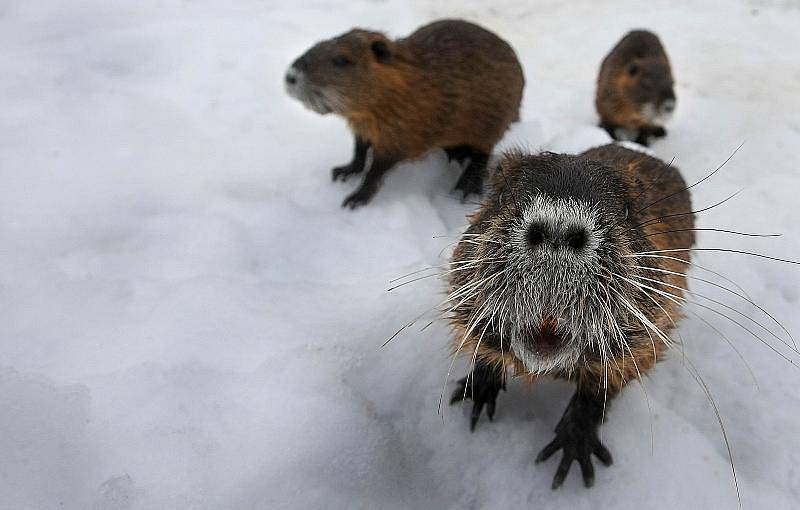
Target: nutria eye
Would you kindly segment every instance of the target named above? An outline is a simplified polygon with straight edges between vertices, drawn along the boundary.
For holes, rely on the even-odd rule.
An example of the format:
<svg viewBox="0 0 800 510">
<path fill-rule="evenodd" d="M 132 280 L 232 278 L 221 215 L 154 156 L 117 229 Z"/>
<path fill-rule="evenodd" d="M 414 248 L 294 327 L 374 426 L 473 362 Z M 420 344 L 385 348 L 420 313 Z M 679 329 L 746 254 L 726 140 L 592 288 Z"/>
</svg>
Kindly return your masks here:
<svg viewBox="0 0 800 510">
<path fill-rule="evenodd" d="M 569 230 L 565 237 L 565 243 L 572 249 L 577 251 L 582 249 L 586 245 L 588 236 L 586 231 L 579 228 Z"/>
<path fill-rule="evenodd" d="M 639 71 L 639 66 L 636 64 L 631 64 L 628 68 L 628 74 L 631 76 L 635 76 Z"/>
<path fill-rule="evenodd" d="M 349 65 L 353 62 L 351 60 L 344 56 L 339 55 L 339 56 L 334 57 L 332 61 L 333 65 L 339 67 L 344 67 Z"/>
</svg>

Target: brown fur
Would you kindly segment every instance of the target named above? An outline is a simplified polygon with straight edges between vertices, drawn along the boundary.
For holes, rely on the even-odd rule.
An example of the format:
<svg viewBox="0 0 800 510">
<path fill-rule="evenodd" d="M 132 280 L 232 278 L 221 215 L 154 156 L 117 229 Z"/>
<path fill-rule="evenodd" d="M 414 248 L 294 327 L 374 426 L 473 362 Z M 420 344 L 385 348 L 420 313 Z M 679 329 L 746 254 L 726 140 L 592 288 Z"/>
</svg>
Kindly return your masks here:
<svg viewBox="0 0 800 510">
<path fill-rule="evenodd" d="M 378 182 L 384 173 L 401 161 L 418 158 L 437 148 L 448 150 L 448 156 L 461 161 L 471 158 L 463 182 L 456 186 L 467 194 L 480 192 L 486 161 L 494 146 L 502 137 L 511 122 L 518 120 L 524 82 L 522 68 L 512 48 L 496 35 L 474 24 L 459 20 L 442 20 L 423 26 L 406 38 L 393 40 L 378 32 L 355 29 L 336 38 L 318 43 L 294 63 L 286 80 L 294 86 L 296 80 L 302 81 L 291 92 L 320 113 L 333 112 L 345 117 L 359 144 L 373 148 L 373 163 L 363 181 L 360 191 L 349 198 L 344 205 L 357 206 L 367 202 L 377 190 Z M 334 170 L 334 180 L 364 171 L 361 154 L 348 168 Z"/>
<path fill-rule="evenodd" d="M 524 81 L 520 65 L 511 47 L 495 35 L 473 24 L 455 20 L 443 20 L 424 26 L 405 39 L 390 41 L 381 33 L 354 31 L 341 38 L 364 38 L 368 40 L 385 40 L 393 54 L 393 62 L 383 64 L 370 59 L 369 87 L 342 87 L 338 89 L 347 97 L 348 110 L 341 112 L 354 132 L 372 144 L 376 152 L 392 154 L 401 159 L 416 158 L 438 147 L 469 145 L 488 153 L 502 136 L 511 122 L 517 119 Z"/>
<path fill-rule="evenodd" d="M 668 95 L 674 100 L 672 73 L 668 57 L 658 37 L 650 32 L 640 30 L 631 32 L 620 41 L 603 60 L 598 77 L 595 104 L 603 125 L 614 136 L 611 130 L 621 128 L 631 131 L 648 130 L 652 131 L 659 127 L 642 114 L 642 109 L 647 102 L 656 105 Z"/>
<path fill-rule="evenodd" d="M 629 222 L 634 225 L 668 215 L 672 215 L 641 227 L 641 238 L 630 241 L 643 243 L 646 251 L 691 248 L 695 242 L 693 233 L 694 221 L 689 194 L 679 172 L 655 158 L 614 145 L 609 145 L 585 151 L 581 156 L 589 160 L 596 161 L 617 171 L 626 185 L 629 200 L 638 206 L 631 208 Z M 580 388 L 603 391 L 603 377 L 608 376 L 608 395 L 612 396 L 618 392 L 630 381 L 647 372 L 658 361 L 662 359 L 667 346 L 655 334 L 649 335 L 643 327 L 630 341 L 631 350 L 620 353 L 606 366 L 598 359 L 589 358 L 570 372 L 557 372 L 553 376 L 577 382 Z M 529 382 L 535 381 L 540 375 L 528 373 L 522 362 L 513 355 L 507 345 L 502 352 L 493 343 L 482 341 L 477 350 L 477 359 L 500 368 L 510 368 L 517 377 Z M 637 305 L 651 322 L 668 335 L 680 315 L 680 308 L 666 297 L 654 296 L 660 307 L 641 294 Z M 642 273 L 647 277 L 659 280 L 665 284 L 685 287 L 687 282 L 684 275 L 687 265 L 674 260 L 642 258 L 637 260 L 638 264 L 676 272 L 682 276 L 659 273 Z M 470 318 L 457 313 L 451 320 L 455 333 L 453 344 L 454 352 L 466 353 L 472 356 L 478 345 L 481 331 L 474 331 L 464 340 Z M 520 193 L 526 192 L 507 183 L 515 181 L 513 172 L 521 170 L 513 153 L 505 158 L 495 177 L 495 188 L 501 192 Z M 461 242 L 453 254 L 453 262 L 473 259 L 482 255 L 473 244 Z M 499 215 L 493 219 L 488 200 L 470 219 L 473 226 L 480 220 L 502 221 Z M 689 252 L 675 252 L 664 254 L 689 262 Z M 464 284 L 463 278 L 469 278 L 461 272 L 451 277 L 451 282 L 460 286 Z M 648 284 L 666 292 L 683 296 L 681 291 L 656 284 Z M 673 230 L 686 230 L 656 235 L 651 234 Z M 634 253 L 634 248 L 624 248 L 624 253 Z M 509 215 L 516 214 L 512 203 Z"/>
</svg>

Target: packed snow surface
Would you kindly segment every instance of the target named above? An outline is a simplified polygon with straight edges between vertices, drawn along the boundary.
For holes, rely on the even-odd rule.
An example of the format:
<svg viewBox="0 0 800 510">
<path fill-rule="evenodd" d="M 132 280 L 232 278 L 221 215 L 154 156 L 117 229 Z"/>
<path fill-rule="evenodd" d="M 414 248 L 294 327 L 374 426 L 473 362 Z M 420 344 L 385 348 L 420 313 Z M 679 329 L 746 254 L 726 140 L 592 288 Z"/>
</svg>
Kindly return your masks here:
<svg viewBox="0 0 800 510">
<path fill-rule="evenodd" d="M 547 443 L 572 391 L 568 383 L 546 382 L 529 389 L 515 382 L 499 398 L 496 418 L 469 432 L 467 406 L 436 410 L 448 369 L 450 332 L 444 321 L 422 321 L 381 349 L 381 344 L 398 328 L 442 299 L 443 282 L 432 277 L 387 293 L 390 279 L 445 261 L 474 204 L 461 204 L 450 191 L 459 174 L 440 152 L 400 166 L 389 176 L 372 204 L 352 213 L 339 205 L 356 183 L 333 184 L 328 171 L 350 158 L 351 138 L 342 119 L 314 114 L 284 94 L 282 82 L 286 66 L 311 44 L 356 26 L 376 27 L 398 37 L 433 19 L 461 16 L 501 33 L 516 49 L 528 78 L 521 120 L 498 146 L 577 152 L 608 141 L 593 110 L 594 80 L 602 57 L 628 29 L 646 27 L 660 34 L 673 63 L 679 104 L 667 138 L 652 145 L 653 154 L 680 167 L 689 183 L 701 179 L 745 143 L 721 172 L 691 190 L 696 207 L 706 207 L 742 189 L 736 198 L 699 216 L 699 227 L 785 234 L 767 239 L 701 231 L 698 245 L 798 258 L 800 112 L 800 4 L 789 0 L 692 2 L 498 1 L 213 2 L 205 0 L 54 1 L 4 0 L 0 7 L 0 509 L 531 508 L 736 508 L 738 503 L 725 445 L 713 408 L 686 366 L 693 361 L 715 399 L 734 455 L 744 508 L 797 508 L 800 500 L 800 372 L 734 323 L 691 305 L 677 332 L 686 347 L 653 370 L 642 386 L 631 384 L 611 406 L 601 435 L 616 459 L 610 469 L 598 465 L 596 487 L 584 490 L 576 465 L 560 491 L 549 489 L 557 459 L 536 466 L 534 456 Z M 800 337 L 800 267 L 731 253 L 700 252 L 695 260 L 736 280 L 754 300 Z M 756 307 L 695 279 L 691 288 L 770 325 Z M 738 315 L 738 321 L 797 361 L 779 341 Z M 712 322 L 743 355 L 758 383 L 728 343 L 696 316 Z M 460 360 L 444 389 L 449 393 L 467 368 Z"/>
</svg>

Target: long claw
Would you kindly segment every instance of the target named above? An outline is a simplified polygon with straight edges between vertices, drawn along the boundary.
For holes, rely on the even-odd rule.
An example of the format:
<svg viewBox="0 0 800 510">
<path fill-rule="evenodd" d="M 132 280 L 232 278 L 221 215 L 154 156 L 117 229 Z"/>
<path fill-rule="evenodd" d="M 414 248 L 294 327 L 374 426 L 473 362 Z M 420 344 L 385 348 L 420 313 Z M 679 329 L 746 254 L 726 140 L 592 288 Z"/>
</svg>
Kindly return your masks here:
<svg viewBox="0 0 800 510">
<path fill-rule="evenodd" d="M 484 407 L 490 422 L 494 418 L 496 407 L 496 399 L 503 383 L 500 375 L 495 368 L 478 363 L 470 377 L 464 378 L 458 381 L 458 386 L 451 396 L 450 405 L 468 399 L 474 400 L 470 415 L 470 430 L 474 431 Z"/>
<path fill-rule="evenodd" d="M 473 407 L 471 414 L 470 427 L 473 432 L 478 421 L 480 417 L 480 414 L 484 406 L 484 400 L 478 400 L 474 402 Z"/>
<path fill-rule="evenodd" d="M 569 471 L 573 458 L 565 452 L 555 474 L 552 485 L 552 489 L 555 490 L 559 488 L 563 483 Z"/>
<path fill-rule="evenodd" d="M 487 404 L 486 409 L 486 413 L 490 421 L 493 421 L 493 419 L 495 412 L 496 404 L 496 400 L 490 400 Z"/>
<path fill-rule="evenodd" d="M 578 460 L 580 465 L 585 487 L 589 488 L 593 486 L 594 482 L 594 469 L 592 464 L 588 456 L 586 457 L 579 457 Z"/>
<path fill-rule="evenodd" d="M 597 444 L 594 449 L 593 452 L 598 458 L 605 466 L 609 466 L 613 464 L 613 460 L 611 455 L 605 446 L 601 444 Z"/>
<path fill-rule="evenodd" d="M 556 438 L 543 448 L 537 457 L 535 461 L 536 463 L 540 463 L 545 461 L 550 458 L 553 454 L 561 448 L 558 438 Z"/>
</svg>

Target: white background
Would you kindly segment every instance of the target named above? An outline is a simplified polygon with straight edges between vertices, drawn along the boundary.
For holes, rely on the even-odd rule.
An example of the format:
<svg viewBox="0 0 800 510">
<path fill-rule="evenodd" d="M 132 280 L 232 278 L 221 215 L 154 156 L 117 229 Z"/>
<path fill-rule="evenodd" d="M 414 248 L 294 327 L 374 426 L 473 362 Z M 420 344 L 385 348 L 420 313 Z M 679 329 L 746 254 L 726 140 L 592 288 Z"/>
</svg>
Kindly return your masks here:
<svg viewBox="0 0 800 510">
<path fill-rule="evenodd" d="M 497 417 L 469 433 L 468 406 L 435 412 L 447 369 L 450 332 L 442 321 L 420 332 L 422 322 L 381 350 L 380 344 L 405 322 L 442 299 L 443 283 L 434 277 L 387 294 L 390 279 L 447 260 L 449 237 L 458 235 L 472 206 L 460 204 L 450 192 L 458 174 L 440 152 L 394 170 L 371 205 L 353 213 L 338 206 L 356 183 L 331 183 L 329 169 L 349 159 L 352 141 L 341 119 L 313 115 L 283 93 L 286 66 L 312 43 L 359 25 L 401 36 L 437 17 L 464 17 L 495 30 L 515 46 L 528 78 L 521 119 L 501 145 L 577 152 L 607 140 L 593 111 L 594 80 L 602 57 L 628 29 L 646 27 L 660 34 L 673 63 L 679 105 L 667 138 L 651 147 L 656 156 L 674 161 L 691 183 L 714 169 L 743 141 L 745 146 L 718 175 L 694 189 L 694 204 L 703 208 L 743 188 L 738 198 L 699 216 L 699 226 L 785 234 L 768 240 L 700 232 L 699 246 L 739 248 L 798 259 L 800 103 L 800 7 L 794 1 L 646 2 L 468 2 L 234 2 L 160 0 L 56 2 L 4 0 L 0 7 L 0 509 L 509 508 L 736 508 L 737 502 L 724 443 L 713 411 L 676 352 L 644 381 L 651 410 L 639 385 L 632 384 L 611 408 L 601 434 L 616 459 L 612 468 L 597 467 L 596 488 L 583 489 L 576 466 L 559 492 L 549 490 L 557 460 L 534 466 L 534 455 L 548 442 L 571 393 L 568 384 L 513 385 L 499 397 Z M 679 330 L 687 351 L 713 392 L 732 442 L 745 508 L 794 508 L 800 495 L 799 371 L 733 324 L 708 316 L 737 347 L 755 372 L 759 389 L 729 345 L 689 312 Z M 696 260 L 733 278 L 800 337 L 800 268 L 737 255 L 703 252 Z M 694 289 L 757 317 L 758 311 L 719 289 L 694 282 Z M 449 393 L 466 368 L 459 362 L 446 389 Z"/>
</svg>

